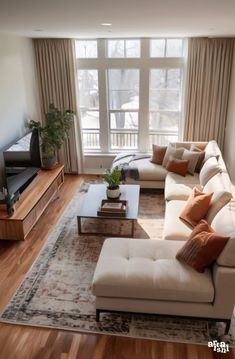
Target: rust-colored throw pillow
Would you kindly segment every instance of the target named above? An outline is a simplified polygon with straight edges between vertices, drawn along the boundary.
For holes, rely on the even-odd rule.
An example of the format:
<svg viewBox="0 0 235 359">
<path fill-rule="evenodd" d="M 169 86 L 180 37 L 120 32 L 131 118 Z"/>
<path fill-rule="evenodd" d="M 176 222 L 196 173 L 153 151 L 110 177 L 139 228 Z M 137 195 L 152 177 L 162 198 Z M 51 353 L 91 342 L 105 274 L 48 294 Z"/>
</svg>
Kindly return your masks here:
<svg viewBox="0 0 235 359">
<path fill-rule="evenodd" d="M 163 160 L 167 149 L 167 146 L 161 146 L 154 144 L 153 143 L 152 148 L 153 152 L 151 162 L 156 163 L 154 164 L 162 165 Z"/>
<path fill-rule="evenodd" d="M 188 165 L 189 161 L 187 160 L 183 160 L 177 159 L 173 157 L 170 157 L 168 162 L 166 166 L 166 168 L 168 171 L 176 173 L 182 176 L 185 176 L 188 170 Z"/>
<path fill-rule="evenodd" d="M 180 219 L 181 219 L 191 226 L 194 227 L 198 224 L 199 221 L 205 217 L 210 207 L 213 194 L 213 192 L 208 193 L 204 193 L 199 190 L 195 187 L 194 186 L 192 193 L 189 197 L 183 210 L 180 215 Z"/>
<path fill-rule="evenodd" d="M 189 238 L 180 250 L 177 252 L 176 257 L 179 261 L 185 263 L 193 268 L 199 272 L 204 272 L 205 268 L 212 264 L 216 259 L 222 251 L 230 237 L 225 237 L 215 232 L 211 227 L 205 220 L 201 220 L 197 226 L 193 230 Z"/>
</svg>

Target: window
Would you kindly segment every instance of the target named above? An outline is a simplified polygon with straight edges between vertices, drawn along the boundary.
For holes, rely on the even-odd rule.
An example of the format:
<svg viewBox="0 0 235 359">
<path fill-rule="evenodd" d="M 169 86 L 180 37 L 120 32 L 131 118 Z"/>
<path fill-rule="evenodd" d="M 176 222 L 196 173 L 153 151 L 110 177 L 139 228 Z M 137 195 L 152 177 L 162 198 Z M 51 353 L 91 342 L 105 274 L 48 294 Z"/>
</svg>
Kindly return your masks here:
<svg viewBox="0 0 235 359">
<path fill-rule="evenodd" d="M 140 40 L 133 39 L 127 40 L 129 39 L 117 39 L 113 40 L 107 40 L 107 51 L 108 55 L 106 55 L 110 58 L 136 58 L 140 57 Z"/>
<path fill-rule="evenodd" d="M 162 144 L 167 144 L 178 139 L 182 125 L 182 96 L 184 65 L 183 51 L 184 47 L 184 39 L 175 39 L 120 39 L 76 40 L 76 47 L 78 82 L 79 87 L 78 99 L 80 110 L 84 147 L 85 151 L 105 153 L 123 151 L 149 151 L 153 143 Z M 143 54 L 140 49 L 145 50 Z"/>
</svg>

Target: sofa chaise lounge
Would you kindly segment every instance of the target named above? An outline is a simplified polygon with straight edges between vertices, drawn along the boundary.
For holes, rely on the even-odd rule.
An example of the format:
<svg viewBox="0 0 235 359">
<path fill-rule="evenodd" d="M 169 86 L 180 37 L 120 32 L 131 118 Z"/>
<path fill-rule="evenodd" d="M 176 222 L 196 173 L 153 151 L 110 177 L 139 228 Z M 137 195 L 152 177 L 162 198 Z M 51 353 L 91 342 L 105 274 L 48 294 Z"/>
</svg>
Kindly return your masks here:
<svg viewBox="0 0 235 359">
<path fill-rule="evenodd" d="M 93 293 L 96 297 L 97 320 L 99 320 L 99 314 L 103 311 L 116 311 L 158 314 L 220 319 L 227 321 L 231 319 L 235 301 L 235 204 L 233 200 L 221 209 L 214 218 L 211 224 L 212 228 L 221 235 L 229 236 L 230 238 L 220 255 L 211 267 L 206 269 L 204 273 L 199 273 L 187 265 L 180 262 L 176 259 L 176 254 L 188 238 L 192 230 L 179 219 L 179 214 L 194 186 L 198 186 L 202 190 L 216 193 L 221 190 L 232 191 L 231 184 L 220 150 L 213 140 L 210 144 L 216 153 L 221 171 L 210 179 L 202 189 L 200 182 L 200 176 L 197 174 L 193 176 L 189 175 L 183 177 L 174 173 L 167 172 L 164 180 L 166 205 L 163 236 L 162 240 L 144 239 L 110 238 L 105 240 L 96 268 L 93 280 Z M 189 146 L 189 143 L 176 143 L 175 146 Z"/>
</svg>

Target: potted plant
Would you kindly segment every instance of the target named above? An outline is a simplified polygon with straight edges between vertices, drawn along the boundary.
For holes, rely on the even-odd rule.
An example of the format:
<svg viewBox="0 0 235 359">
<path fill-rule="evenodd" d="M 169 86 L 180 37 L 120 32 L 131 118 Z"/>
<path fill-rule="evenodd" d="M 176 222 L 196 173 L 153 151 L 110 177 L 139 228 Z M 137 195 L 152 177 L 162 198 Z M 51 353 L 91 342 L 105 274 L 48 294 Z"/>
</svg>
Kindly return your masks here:
<svg viewBox="0 0 235 359">
<path fill-rule="evenodd" d="M 32 129 L 37 128 L 39 132 L 40 140 L 42 167 L 47 169 L 51 169 L 55 165 L 57 161 L 57 150 L 60 149 L 65 140 L 69 130 L 70 130 L 73 119 L 74 113 L 72 110 L 67 110 L 62 112 L 55 107 L 54 104 L 49 104 L 49 111 L 45 114 L 46 120 L 46 125 L 42 126 L 40 122 L 35 121 L 31 120 L 29 123 L 29 128 Z"/>
<path fill-rule="evenodd" d="M 121 172 L 119 169 L 115 168 L 111 170 L 107 170 L 105 175 L 103 176 L 104 180 L 108 183 L 107 192 L 107 198 L 114 199 L 115 199 L 119 198 L 120 194 L 120 190 L 119 185 L 121 181 Z"/>
</svg>

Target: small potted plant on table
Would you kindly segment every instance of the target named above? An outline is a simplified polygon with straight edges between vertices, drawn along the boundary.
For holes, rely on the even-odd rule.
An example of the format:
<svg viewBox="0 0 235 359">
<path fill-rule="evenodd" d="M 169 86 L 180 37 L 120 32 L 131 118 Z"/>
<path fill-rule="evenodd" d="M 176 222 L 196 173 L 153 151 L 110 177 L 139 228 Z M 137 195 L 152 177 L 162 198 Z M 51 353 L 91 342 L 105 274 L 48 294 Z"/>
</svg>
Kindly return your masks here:
<svg viewBox="0 0 235 359">
<path fill-rule="evenodd" d="M 106 181 L 108 185 L 106 193 L 107 193 L 107 198 L 112 199 L 118 199 L 120 195 L 120 187 L 119 187 L 121 180 L 121 172 L 119 169 L 115 168 L 114 169 L 108 170 L 107 170 L 105 175 L 103 177 L 105 181 Z"/>
</svg>

